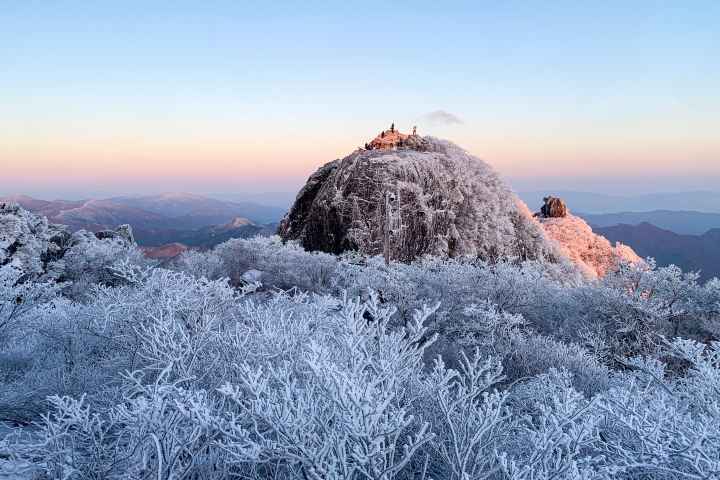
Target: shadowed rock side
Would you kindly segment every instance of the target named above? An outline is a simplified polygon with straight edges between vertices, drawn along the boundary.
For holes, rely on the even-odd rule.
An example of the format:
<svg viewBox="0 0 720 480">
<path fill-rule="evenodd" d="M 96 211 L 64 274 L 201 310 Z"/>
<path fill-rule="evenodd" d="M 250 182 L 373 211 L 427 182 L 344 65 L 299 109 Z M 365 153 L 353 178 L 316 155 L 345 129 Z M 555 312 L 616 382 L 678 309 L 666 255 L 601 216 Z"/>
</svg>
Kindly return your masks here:
<svg viewBox="0 0 720 480">
<path fill-rule="evenodd" d="M 555 245 L 546 238 L 542 229 L 524 205 L 516 198 L 488 165 L 447 141 L 412 135 L 412 142 L 403 141 L 390 149 L 359 149 L 345 158 L 328 163 L 313 174 L 298 195 L 294 205 L 280 224 L 279 233 L 284 240 L 299 240 L 304 248 L 338 254 L 352 249 L 368 255 L 384 254 L 390 260 L 407 261 L 426 255 L 454 257 L 471 256 L 489 260 L 506 258 L 558 260 L 561 256 Z"/>
</svg>

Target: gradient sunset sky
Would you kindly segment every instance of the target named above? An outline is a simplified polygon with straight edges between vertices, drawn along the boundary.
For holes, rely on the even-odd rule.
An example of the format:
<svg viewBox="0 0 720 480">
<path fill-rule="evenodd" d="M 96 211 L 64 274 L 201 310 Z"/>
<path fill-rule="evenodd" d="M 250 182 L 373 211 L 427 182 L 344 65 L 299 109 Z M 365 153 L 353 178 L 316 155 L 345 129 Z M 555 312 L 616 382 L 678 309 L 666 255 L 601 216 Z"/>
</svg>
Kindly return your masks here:
<svg viewBox="0 0 720 480">
<path fill-rule="evenodd" d="M 420 2 L 76 1 L 0 0 L 0 194 L 25 193 L 47 198 L 186 191 L 199 193 L 294 192 L 319 165 L 347 154 L 394 121 L 398 128 L 450 139 L 493 165 L 519 190 L 577 190 L 621 193 L 707 189 L 720 190 L 720 1 L 657 2 L 627 1 Z"/>
</svg>

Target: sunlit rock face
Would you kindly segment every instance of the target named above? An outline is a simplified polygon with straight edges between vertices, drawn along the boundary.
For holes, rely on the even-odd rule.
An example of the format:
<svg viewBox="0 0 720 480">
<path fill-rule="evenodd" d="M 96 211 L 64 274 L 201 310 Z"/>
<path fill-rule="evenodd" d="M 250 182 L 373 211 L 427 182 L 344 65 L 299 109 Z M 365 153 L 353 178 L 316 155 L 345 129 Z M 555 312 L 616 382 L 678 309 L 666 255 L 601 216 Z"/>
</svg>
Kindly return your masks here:
<svg viewBox="0 0 720 480">
<path fill-rule="evenodd" d="M 582 219 L 571 214 L 562 200 L 555 197 L 546 197 L 540 212 L 534 215 L 541 224 L 549 238 L 557 242 L 562 253 L 570 259 L 581 271 L 586 278 L 597 278 L 617 269 L 621 262 L 634 263 L 639 263 L 643 261 L 631 248 L 618 242 L 614 246 L 603 236 L 595 234 L 587 223 Z"/>
<path fill-rule="evenodd" d="M 365 145 L 365 150 L 382 150 L 405 149 L 410 149 L 418 151 L 426 151 L 432 148 L 427 139 L 416 134 L 414 128 L 412 134 L 405 134 L 398 131 L 392 124 L 390 129 L 382 131 L 379 135 Z"/>
<path fill-rule="evenodd" d="M 298 240 L 306 249 L 337 253 L 352 250 L 371 255 L 384 255 L 388 260 L 409 261 L 425 255 L 452 257 L 468 256 L 490 260 L 504 258 L 557 260 L 562 257 L 555 244 L 547 239 L 542 228 L 529 211 L 500 179 L 490 166 L 450 142 L 428 137 L 401 134 L 393 129 L 344 158 L 325 164 L 312 175 L 298 195 L 293 206 L 281 223 L 279 233 L 284 240 Z"/>
<path fill-rule="evenodd" d="M 563 218 L 567 216 L 568 212 L 566 204 L 559 198 L 551 196 L 543 198 L 544 203 L 540 210 L 539 215 L 543 218 Z"/>
</svg>

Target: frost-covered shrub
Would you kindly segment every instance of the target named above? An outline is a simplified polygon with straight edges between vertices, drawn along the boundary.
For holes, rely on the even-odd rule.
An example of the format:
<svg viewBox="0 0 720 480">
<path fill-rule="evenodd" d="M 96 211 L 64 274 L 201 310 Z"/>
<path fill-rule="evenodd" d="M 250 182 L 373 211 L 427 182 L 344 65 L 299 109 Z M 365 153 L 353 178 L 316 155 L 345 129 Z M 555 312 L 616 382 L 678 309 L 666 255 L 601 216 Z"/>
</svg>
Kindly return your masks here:
<svg viewBox="0 0 720 480">
<path fill-rule="evenodd" d="M 478 349 L 486 355 L 491 355 L 501 360 L 507 380 L 511 382 L 524 378 L 540 375 L 553 369 L 568 371 L 573 387 L 587 395 L 595 394 L 608 389 L 611 374 L 610 369 L 595 356 L 580 345 L 561 341 L 534 331 L 521 315 L 504 312 L 490 302 L 466 308 L 464 316 L 458 318 L 442 331 L 441 337 L 451 346 L 459 346 L 467 350 Z M 443 354 L 450 359 L 454 358 L 453 351 L 447 351 Z"/>
<path fill-rule="evenodd" d="M 243 274 L 249 271 L 268 287 L 290 288 L 323 293 L 345 290 L 353 295 L 366 296 L 369 290 L 377 292 L 381 302 L 398 308 L 398 326 L 409 319 L 413 311 L 426 303 L 441 302 L 433 320 L 433 329 L 440 332 L 463 322 L 464 311 L 469 305 L 490 302 L 503 312 L 522 315 L 526 323 L 549 340 L 554 339 L 580 345 L 609 365 L 618 366 L 618 358 L 657 351 L 657 335 L 672 337 L 680 335 L 704 340 L 718 330 L 717 314 L 712 315 L 716 288 L 699 286 L 695 273 L 684 273 L 676 267 L 657 268 L 651 260 L 643 264 L 621 264 L 619 270 L 598 281 L 583 281 L 576 272 L 559 265 L 534 261 L 516 262 L 507 260 L 491 263 L 466 258 L 456 259 L 423 258 L 409 264 L 397 263 L 386 264 L 382 258 L 347 254 L 339 258 L 320 253 L 305 252 L 293 243 L 283 244 L 276 238 L 257 238 L 248 240 L 234 240 L 219 246 L 212 252 L 189 254 L 183 265 L 196 275 L 212 272 L 213 278 L 223 271 L 236 284 L 244 283 Z"/>
<path fill-rule="evenodd" d="M 165 330 L 145 330 L 139 349 L 142 367 L 119 378 L 120 394 L 113 402 L 100 402 L 89 397 L 52 397 L 52 412 L 41 421 L 41 442 L 17 450 L 46 462 L 37 466 L 57 477 L 88 478 L 125 476 L 132 478 L 352 478 L 511 478 L 516 479 L 573 478 L 712 478 L 720 473 L 720 400 L 716 394 L 720 380 L 720 343 L 706 347 L 693 341 L 675 341 L 669 350 L 690 364 L 686 377 L 666 377 L 663 363 L 647 357 L 628 360 L 632 368 L 611 381 L 610 388 L 588 396 L 574 388 L 575 375 L 566 369 L 552 369 L 507 383 L 500 361 L 477 349 L 471 357 L 461 353 L 458 370 L 450 369 L 438 358 L 433 369 L 426 368 L 422 357 L 429 341 L 424 323 L 433 310 L 418 311 L 407 329 L 390 329 L 392 313 L 371 296 L 369 303 L 337 298 L 277 293 L 266 302 L 257 297 L 239 297 L 233 320 L 199 325 L 177 322 L 176 329 L 196 332 L 197 342 Z"/>
<path fill-rule="evenodd" d="M 117 265 L 118 278 L 122 278 L 125 285 L 118 287 L 94 285 L 83 295 L 93 300 L 85 304 L 61 298 L 47 304 L 24 322 L 23 329 L 0 352 L 5 361 L 0 368 L 4 385 L 0 392 L 0 416 L 16 420 L 29 420 L 45 409 L 45 398 L 50 395 L 80 395 L 86 392 L 91 400 L 108 401 L 117 396 L 121 372 L 164 361 L 177 353 L 171 350 L 147 351 L 142 348 L 144 338 L 153 333 L 168 341 L 171 335 L 182 334 L 189 345 L 203 340 L 199 332 L 209 324 L 228 322 L 232 317 L 238 292 L 229 287 L 226 280 L 210 281 L 167 270 L 133 270 L 134 277 L 125 269 L 127 265 Z M 209 363 L 202 363 L 194 370 L 212 367 Z M 201 363 L 207 357 L 201 356 L 196 361 Z"/>
<path fill-rule="evenodd" d="M 196 342 L 182 333 L 153 328 L 144 332 L 138 353 L 147 363 L 123 380 L 123 395 L 115 405 L 91 407 L 85 399 L 53 398 L 55 412 L 43 419 L 45 440 L 40 448 L 49 470 L 60 476 L 73 475 L 88 479 L 93 471 L 170 478 L 184 472 L 205 478 L 225 478 L 229 473 L 294 478 L 304 474 L 312 478 L 392 478 L 400 475 L 420 447 L 433 437 L 413 414 L 416 399 L 406 394 L 421 379 L 425 322 L 432 310 L 418 311 L 413 324 L 403 331 L 387 330 L 393 312 L 376 304 L 326 298 L 296 298 L 277 293 L 269 303 L 241 302 L 234 325 L 199 326 L 177 322 L 175 329 L 195 332 Z M 222 385 L 210 369 L 214 365 L 222 374 Z M 363 314 L 370 310 L 375 321 L 369 323 Z M 112 460 L 105 453 L 115 452 Z"/>
<path fill-rule="evenodd" d="M 702 330 L 714 336 L 714 338 L 720 338 L 720 279 L 715 278 L 706 283 L 700 293 L 695 305 L 695 309 L 698 316 L 699 316 Z"/>
<path fill-rule="evenodd" d="M 712 478 L 720 476 L 720 398 L 718 394 L 720 382 L 720 345 L 716 342 L 707 346 L 688 340 L 678 340 L 671 344 L 672 351 L 691 365 L 687 376 L 670 381 L 666 377 L 666 367 L 662 362 L 649 358 L 638 358 L 631 361 L 636 372 L 605 395 L 600 396 L 594 404 L 595 413 L 602 419 L 596 440 L 593 445 L 598 454 L 606 456 L 605 462 L 629 478 Z"/>
<path fill-rule="evenodd" d="M 604 337 L 606 353 L 609 359 L 654 353 L 658 351 L 658 336 L 673 337 L 686 332 L 682 325 L 698 319 L 701 315 L 697 300 L 702 296 L 702 290 L 697 283 L 697 274 L 683 272 L 675 266 L 655 268 L 651 261 L 649 266 L 623 264 L 618 271 L 608 275 L 598 283 L 591 283 L 574 289 L 571 293 L 576 306 L 576 316 L 567 318 L 565 326 L 568 330 Z"/>
<path fill-rule="evenodd" d="M 169 266 L 174 269 L 184 272 L 197 278 L 203 277 L 214 280 L 225 277 L 230 277 L 229 273 L 226 273 L 221 258 L 212 251 L 186 250 L 172 260 Z"/>
<path fill-rule="evenodd" d="M 36 357 L 44 354 L 32 337 L 31 333 L 39 318 L 47 317 L 53 313 L 61 302 L 58 298 L 61 286 L 52 280 L 46 279 L 31 281 L 17 268 L 11 265 L 2 265 L 0 269 L 0 418 L 17 418 L 19 413 L 24 411 L 32 400 L 27 398 L 27 392 L 36 387 L 24 384 L 24 372 L 31 369 Z M 43 409 L 34 409 L 36 415 Z M 22 413 L 20 417 L 27 418 Z M 44 396 L 41 391 L 40 398 Z"/>
<path fill-rule="evenodd" d="M 86 388 L 97 388 L 108 375 L 101 365 L 83 360 L 95 350 L 95 346 L 77 327 L 76 320 L 83 307 L 63 299 L 57 299 L 35 311 L 33 316 L 24 322 L 21 329 L 17 329 L 3 347 L 1 354 L 4 361 L 0 365 L 3 384 L 0 390 L 0 417 L 19 422 L 31 421 L 47 408 L 46 397 L 57 393 L 70 394 L 82 394 Z"/>
<path fill-rule="evenodd" d="M 55 298 L 58 294 L 60 287 L 57 283 L 49 279 L 33 281 L 24 278 L 23 271 L 11 265 L 1 265 L 0 270 L 0 347 L 6 342 L 15 337 L 15 329 L 20 327 L 40 308 Z"/>
<path fill-rule="evenodd" d="M 502 447 L 505 438 L 510 432 L 513 422 L 512 413 L 507 405 L 508 393 L 496 390 L 497 384 L 504 380 L 501 364 L 492 357 L 484 358 L 477 349 L 471 358 L 461 352 L 458 370 L 448 369 L 440 358 L 435 359 L 433 371 L 427 376 L 424 400 L 421 404 L 422 416 L 431 422 L 433 436 L 426 454 L 432 478 L 464 479 L 480 477 L 499 468 L 501 458 L 496 454 Z"/>
<path fill-rule="evenodd" d="M 119 281 L 115 269 L 117 264 L 125 262 L 140 266 L 149 265 L 139 248 L 121 238 L 109 238 L 98 240 L 92 233 L 80 231 L 75 234 L 75 242 L 65 253 L 62 260 L 64 267 L 62 279 L 69 282 L 70 288 L 67 294 L 72 297 L 80 298 L 89 292 L 93 284 L 114 285 Z"/>
<path fill-rule="evenodd" d="M 296 288 L 305 291 L 321 293 L 331 292 L 337 279 L 337 268 L 338 260 L 335 256 L 319 252 L 306 252 L 294 242 L 282 243 L 278 236 L 272 237 L 257 237 L 249 239 L 233 239 L 219 245 L 209 252 L 184 252 L 175 264 L 174 268 L 199 276 L 210 278 L 228 277 L 234 286 L 246 283 L 242 275 L 252 269 L 261 272 L 261 281 L 264 286 L 271 288 L 289 289 Z"/>
<path fill-rule="evenodd" d="M 114 260 L 112 245 L 103 246 L 87 260 L 68 258 L 92 280 L 71 294 L 54 283 L 20 278 L 8 265 L 0 267 L 0 316 L 6 336 L 0 344 L 0 419 L 40 422 L 35 438 L 12 447 L 11 452 L 52 478 L 363 479 L 633 479 L 716 478 L 720 473 L 720 344 L 711 342 L 720 309 L 720 282 L 697 283 L 697 277 L 674 268 L 626 267 L 600 281 L 584 282 L 563 270 L 536 262 L 478 262 L 467 259 L 426 259 L 410 264 L 385 264 L 381 258 L 312 254 L 273 238 L 231 241 L 211 251 L 186 254 L 171 269 L 151 268 L 123 249 Z M 265 288 L 248 281 L 247 271 L 256 269 Z"/>
<path fill-rule="evenodd" d="M 359 262 L 343 262 L 340 267 L 342 277 L 339 281 L 343 287 L 357 294 L 372 290 L 377 291 L 382 300 L 397 307 L 403 318 L 425 302 L 441 302 L 436 318 L 439 324 L 455 322 L 468 306 L 484 302 L 495 304 L 503 311 L 523 315 L 527 321 L 544 330 L 552 330 L 555 325 L 561 323 L 569 300 L 565 293 L 565 281 L 574 281 L 538 262 L 526 262 L 518 263 L 507 261 L 492 263 L 462 259 L 447 259 L 427 258 L 411 264 L 394 263 L 386 266 L 378 256 Z"/>
<path fill-rule="evenodd" d="M 523 480 L 556 478 L 569 479 L 597 478 L 604 479 L 613 478 L 614 468 L 605 469 L 592 446 L 597 434 L 596 424 L 601 420 L 589 410 L 593 402 L 587 399 L 573 388 L 571 378 L 566 372 L 552 369 L 547 373 L 533 378 L 513 390 L 509 402 L 516 420 L 499 456 L 501 478 Z"/>
</svg>

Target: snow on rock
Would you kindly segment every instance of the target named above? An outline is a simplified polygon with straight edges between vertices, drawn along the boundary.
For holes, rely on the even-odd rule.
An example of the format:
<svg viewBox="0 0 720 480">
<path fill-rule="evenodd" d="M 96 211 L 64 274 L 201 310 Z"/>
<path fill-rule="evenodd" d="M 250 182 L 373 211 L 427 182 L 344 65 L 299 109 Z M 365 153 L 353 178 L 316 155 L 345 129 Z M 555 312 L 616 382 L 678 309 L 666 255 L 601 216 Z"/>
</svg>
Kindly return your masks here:
<svg viewBox="0 0 720 480">
<path fill-rule="evenodd" d="M 250 269 L 242 274 L 242 279 L 245 281 L 250 283 L 261 282 L 264 272 L 256 269 Z"/>
<path fill-rule="evenodd" d="M 547 239 L 542 228 L 525 207 L 487 164 L 451 143 L 431 137 L 406 136 L 395 131 L 382 136 L 380 140 L 394 140 L 391 146 L 369 144 L 367 149 L 359 149 L 346 157 L 324 165 L 312 175 L 298 195 L 292 208 L 280 224 L 279 233 L 284 240 L 299 240 L 305 249 L 337 253 L 352 250 L 371 255 L 383 254 L 390 260 L 409 261 L 424 255 L 456 257 L 471 256 L 486 259 L 509 258 L 558 260 L 561 256 L 555 244 Z"/>
<path fill-rule="evenodd" d="M 567 212 L 564 217 L 546 217 L 542 215 L 537 216 L 548 236 L 559 244 L 560 250 L 576 264 L 587 278 L 595 278 L 602 277 L 608 273 L 617 269 L 620 262 L 638 263 L 643 261 L 631 248 L 618 242 L 614 247 L 605 237 L 595 234 L 587 223 L 582 219 Z"/>
<path fill-rule="evenodd" d="M 544 218 L 562 218 L 567 216 L 568 212 L 566 204 L 559 198 L 551 196 L 543 197 L 544 204 L 541 208 L 539 215 Z"/>
<path fill-rule="evenodd" d="M 119 241 L 129 245 L 133 243 L 132 230 L 129 225 L 120 226 L 117 230 L 100 232 L 95 234 L 82 230 L 70 234 L 65 226 L 48 223 L 47 218 L 31 213 L 15 203 L 0 202 L 0 266 L 9 265 L 21 271 L 23 275 L 29 277 L 46 276 L 57 279 L 63 275 L 65 268 L 63 260 L 67 252 L 73 250 L 86 251 L 90 246 L 106 239 L 110 241 Z"/>
<path fill-rule="evenodd" d="M 0 265 L 9 265 L 29 275 L 38 275 L 46 273 L 55 273 L 52 268 L 54 261 L 61 257 L 71 237 L 65 227 L 48 223 L 46 218 L 32 214 L 15 203 L 0 203 Z"/>
<path fill-rule="evenodd" d="M 103 230 L 95 233 L 95 237 L 101 240 L 107 238 L 113 239 L 116 238 L 120 238 L 130 244 L 134 244 L 135 242 L 132 226 L 128 224 L 124 224 L 119 226 L 114 230 Z"/>
</svg>

